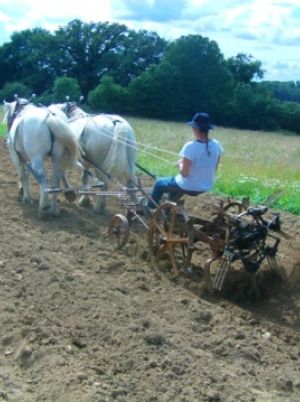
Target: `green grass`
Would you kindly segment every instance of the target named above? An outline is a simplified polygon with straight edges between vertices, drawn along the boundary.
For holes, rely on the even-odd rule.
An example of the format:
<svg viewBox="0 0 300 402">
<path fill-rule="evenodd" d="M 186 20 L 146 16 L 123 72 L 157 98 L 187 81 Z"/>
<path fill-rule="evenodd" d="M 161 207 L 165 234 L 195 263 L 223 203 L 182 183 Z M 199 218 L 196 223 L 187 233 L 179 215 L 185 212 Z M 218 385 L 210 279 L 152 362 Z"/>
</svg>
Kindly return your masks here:
<svg viewBox="0 0 300 402">
<path fill-rule="evenodd" d="M 210 136 L 219 140 L 224 148 L 224 152 L 218 172 L 218 177 L 213 192 L 224 195 L 229 195 L 238 198 L 249 196 L 252 203 L 260 203 L 277 190 L 283 190 L 283 194 L 272 206 L 300 215 L 300 137 L 291 133 L 282 133 L 242 130 L 217 127 L 212 131 Z M 185 142 L 193 138 L 191 129 L 185 124 L 135 118 L 127 118 L 135 130 L 138 142 L 149 145 L 146 151 L 167 160 L 161 160 L 142 152 L 138 152 L 138 162 L 152 172 L 160 176 L 176 174 L 175 161 L 180 158 L 174 155 L 155 151 L 152 147 L 178 153 Z"/>
<path fill-rule="evenodd" d="M 4 124 L 1 124 L 0 127 L 0 137 L 2 137 L 6 135 L 7 131 L 7 130 Z"/>
<path fill-rule="evenodd" d="M 5 136 L 7 132 L 6 124 L 2 123 L 4 115 L 3 111 L 3 107 L 1 105 L 0 107 L 0 137 Z"/>
</svg>

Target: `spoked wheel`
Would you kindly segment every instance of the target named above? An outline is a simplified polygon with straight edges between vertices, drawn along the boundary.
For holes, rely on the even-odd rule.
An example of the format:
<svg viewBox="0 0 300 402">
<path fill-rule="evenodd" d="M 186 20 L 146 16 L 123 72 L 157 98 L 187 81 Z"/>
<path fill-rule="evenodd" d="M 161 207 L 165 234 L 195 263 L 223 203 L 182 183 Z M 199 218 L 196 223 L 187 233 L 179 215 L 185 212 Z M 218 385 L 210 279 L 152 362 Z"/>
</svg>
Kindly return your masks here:
<svg viewBox="0 0 300 402">
<path fill-rule="evenodd" d="M 179 271 L 176 259 L 175 250 L 175 246 L 180 246 L 183 255 L 183 257 L 189 243 L 189 240 L 183 228 L 185 223 L 179 222 L 178 217 L 179 212 L 175 203 L 169 202 L 165 202 L 155 211 L 150 220 L 148 236 L 149 248 L 149 253 L 153 262 L 157 263 L 164 254 L 168 254 L 172 265 L 173 270 L 172 277 L 176 277 L 179 275 Z"/>
<path fill-rule="evenodd" d="M 129 226 L 127 218 L 123 215 L 121 214 L 117 214 L 112 217 L 112 218 L 109 224 L 108 231 L 108 236 L 114 247 L 114 248 L 119 249 L 123 248 L 127 243 L 129 238 Z"/>
</svg>

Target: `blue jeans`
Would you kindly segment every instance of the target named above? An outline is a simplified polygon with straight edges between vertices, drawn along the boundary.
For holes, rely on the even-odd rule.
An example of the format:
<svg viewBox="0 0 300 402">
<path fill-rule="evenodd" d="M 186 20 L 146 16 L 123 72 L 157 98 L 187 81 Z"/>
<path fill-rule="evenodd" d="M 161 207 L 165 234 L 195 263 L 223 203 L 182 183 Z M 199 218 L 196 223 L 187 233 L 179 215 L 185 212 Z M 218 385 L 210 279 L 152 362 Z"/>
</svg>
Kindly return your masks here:
<svg viewBox="0 0 300 402">
<path fill-rule="evenodd" d="M 151 194 L 150 194 L 154 202 L 155 201 L 158 205 L 161 198 L 164 193 L 169 193 L 169 197 L 170 201 L 174 201 L 177 197 L 183 194 L 196 195 L 197 195 L 201 192 L 188 191 L 184 190 L 176 184 L 175 177 L 167 177 L 165 178 L 161 178 L 156 181 L 152 189 Z M 151 208 L 156 208 L 156 206 L 153 202 L 149 201 L 148 203 L 148 207 Z"/>
</svg>

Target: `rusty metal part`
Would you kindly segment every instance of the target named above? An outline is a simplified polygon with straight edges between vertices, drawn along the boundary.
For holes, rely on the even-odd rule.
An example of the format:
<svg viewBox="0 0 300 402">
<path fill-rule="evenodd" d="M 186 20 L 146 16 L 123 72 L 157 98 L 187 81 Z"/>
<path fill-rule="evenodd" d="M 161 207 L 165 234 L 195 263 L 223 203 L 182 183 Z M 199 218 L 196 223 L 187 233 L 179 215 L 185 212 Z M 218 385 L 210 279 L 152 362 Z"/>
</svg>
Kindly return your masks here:
<svg viewBox="0 0 300 402">
<path fill-rule="evenodd" d="M 152 260 L 156 264 L 164 254 L 168 255 L 171 263 L 174 278 L 180 274 L 179 266 L 175 249 L 179 244 L 181 248 L 184 266 L 190 267 L 193 253 L 197 242 L 205 243 L 210 247 L 211 257 L 205 261 L 203 266 L 205 286 L 208 290 L 213 288 L 221 291 L 231 264 L 238 260 L 242 263 L 251 280 L 251 291 L 257 295 L 258 291 L 256 283 L 256 273 L 266 257 L 272 270 L 278 269 L 275 257 L 280 239 L 269 232 L 271 231 L 282 232 L 280 227 L 279 214 L 273 214 L 273 218 L 267 220 L 264 216 L 268 210 L 268 205 L 250 206 L 248 198 L 239 202 L 228 198 L 227 203 L 221 202 L 212 218 L 208 219 L 189 215 L 184 207 L 170 202 L 164 203 L 157 209 L 150 220 L 148 236 L 149 250 Z M 211 283 L 210 270 L 212 263 L 220 258 L 220 264 Z"/>
<path fill-rule="evenodd" d="M 110 240 L 113 244 L 116 249 L 120 249 L 124 247 L 127 243 L 129 238 L 129 226 L 127 218 L 123 215 L 121 214 L 117 214 L 112 217 L 112 218 L 109 224 L 108 229 L 108 236 Z"/>
<path fill-rule="evenodd" d="M 169 202 L 165 202 L 156 209 L 149 222 L 148 242 L 149 248 L 149 253 L 153 263 L 156 264 L 163 255 L 167 253 L 170 259 L 172 266 L 172 277 L 176 278 L 179 274 L 179 269 L 176 258 L 175 251 L 176 246 L 180 246 L 183 254 L 185 248 L 188 248 L 189 244 L 189 239 L 188 234 L 178 228 L 179 221 L 178 220 L 180 211 L 175 203 Z M 183 222 L 185 217 L 182 214 Z"/>
</svg>

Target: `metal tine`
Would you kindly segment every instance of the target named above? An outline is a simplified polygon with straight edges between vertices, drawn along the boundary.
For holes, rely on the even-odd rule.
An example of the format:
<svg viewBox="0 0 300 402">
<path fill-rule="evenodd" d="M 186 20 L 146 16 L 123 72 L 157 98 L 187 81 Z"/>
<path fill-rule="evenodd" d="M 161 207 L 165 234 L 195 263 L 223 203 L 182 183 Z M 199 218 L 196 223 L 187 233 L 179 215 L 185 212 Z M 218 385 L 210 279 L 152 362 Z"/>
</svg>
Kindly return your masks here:
<svg viewBox="0 0 300 402">
<path fill-rule="evenodd" d="M 230 265 L 230 261 L 227 259 L 223 258 L 220 266 L 217 272 L 213 282 L 213 287 L 218 290 L 220 291 L 221 290 L 227 273 Z"/>
<path fill-rule="evenodd" d="M 213 287 L 217 289 L 218 287 L 219 279 L 220 281 L 221 272 L 223 268 L 224 262 L 224 258 L 223 260 L 222 258 L 221 263 L 215 275 L 213 282 Z"/>
<path fill-rule="evenodd" d="M 272 256 L 269 256 L 267 257 L 269 265 L 271 269 L 271 270 L 275 271 L 278 270 L 278 267 L 276 258 Z"/>
<path fill-rule="evenodd" d="M 225 263 L 225 265 L 223 269 L 222 268 L 222 273 L 218 289 L 219 289 L 220 292 L 222 288 L 226 277 L 229 270 L 230 265 L 230 261 L 228 260 L 226 260 Z"/>
<path fill-rule="evenodd" d="M 269 206 L 281 196 L 284 192 L 284 190 L 279 190 L 275 192 L 266 198 L 262 204 L 262 205 L 267 206 Z"/>
</svg>

